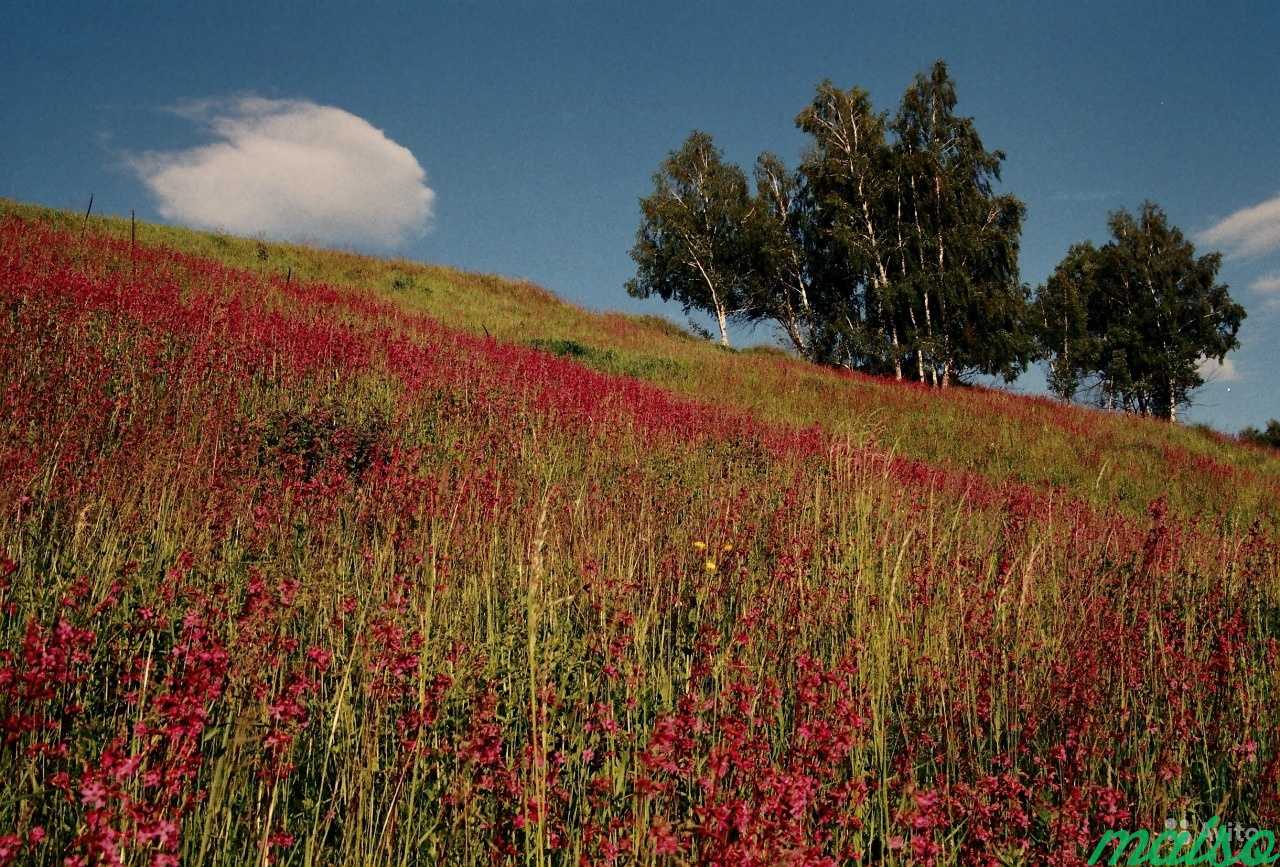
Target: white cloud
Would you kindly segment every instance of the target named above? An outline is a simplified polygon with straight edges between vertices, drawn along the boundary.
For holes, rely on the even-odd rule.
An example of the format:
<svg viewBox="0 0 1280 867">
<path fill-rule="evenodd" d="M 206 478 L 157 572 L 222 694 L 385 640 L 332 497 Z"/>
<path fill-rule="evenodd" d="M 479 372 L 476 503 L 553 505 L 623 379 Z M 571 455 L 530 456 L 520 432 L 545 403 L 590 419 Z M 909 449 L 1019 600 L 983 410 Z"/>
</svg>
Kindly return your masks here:
<svg viewBox="0 0 1280 867">
<path fill-rule="evenodd" d="M 1264 275 L 1251 283 L 1249 288 L 1261 294 L 1268 295 L 1280 295 L 1280 272 L 1275 272 Z"/>
<path fill-rule="evenodd" d="M 1262 298 L 1264 308 L 1269 310 L 1280 309 L 1280 271 L 1263 275 L 1249 284 L 1249 288 L 1255 293 Z"/>
<path fill-rule="evenodd" d="M 1232 254 L 1240 256 L 1258 256 L 1280 248 L 1280 194 L 1257 205 L 1236 211 L 1200 234 L 1199 238 L 1203 243 L 1227 247 Z"/>
<path fill-rule="evenodd" d="M 1199 374 L 1208 382 L 1233 382 L 1240 381 L 1241 376 L 1232 359 L 1226 357 L 1221 363 L 1213 358 L 1202 358 L 1198 366 Z"/>
<path fill-rule="evenodd" d="M 1051 194 L 1050 199 L 1054 201 L 1081 203 L 1094 203 L 1117 197 L 1119 193 L 1113 191 L 1093 190 L 1060 190 Z"/>
<path fill-rule="evenodd" d="M 190 104 L 176 112 L 207 127 L 212 143 L 177 151 L 143 153 L 130 162 L 156 200 L 162 217 L 196 226 L 281 239 L 390 247 L 424 231 L 431 216 L 435 196 L 415 155 L 363 119 L 341 109 L 305 101 L 246 97 Z"/>
</svg>

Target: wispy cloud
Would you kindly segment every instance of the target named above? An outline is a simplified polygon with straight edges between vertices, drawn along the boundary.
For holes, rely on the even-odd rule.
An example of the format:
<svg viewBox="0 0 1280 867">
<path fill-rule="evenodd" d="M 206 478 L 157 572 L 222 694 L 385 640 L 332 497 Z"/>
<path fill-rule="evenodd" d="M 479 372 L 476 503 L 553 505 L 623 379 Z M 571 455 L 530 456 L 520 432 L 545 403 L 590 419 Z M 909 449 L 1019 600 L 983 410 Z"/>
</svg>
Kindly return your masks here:
<svg viewBox="0 0 1280 867">
<path fill-rule="evenodd" d="M 1050 194 L 1050 200 L 1059 202 L 1078 203 L 1093 203 L 1116 198 L 1121 194 L 1115 191 L 1091 190 L 1079 190 L 1075 191 L 1059 190 Z"/>
<path fill-rule="evenodd" d="M 1236 382 L 1241 380 L 1241 376 L 1232 359 L 1226 357 L 1221 363 L 1213 358 L 1205 358 L 1200 361 L 1198 368 L 1200 374 L 1208 382 Z"/>
<path fill-rule="evenodd" d="M 191 225 L 282 239 L 390 247 L 424 231 L 432 213 L 435 193 L 427 184 L 423 168 L 412 153 L 365 120 L 342 109 L 306 101 L 245 97 L 192 103 L 174 109 L 178 114 L 205 127 L 214 141 L 186 150 L 145 152 L 129 162 L 155 198 L 162 216 Z"/>
<path fill-rule="evenodd" d="M 1260 277 L 1248 285 L 1251 290 L 1261 296 L 1267 308 L 1280 308 L 1280 272 L 1273 272 Z"/>
<path fill-rule="evenodd" d="M 1280 194 L 1253 206 L 1242 209 L 1231 214 L 1200 234 L 1198 239 L 1204 243 L 1224 247 L 1233 255 L 1244 257 L 1261 255 L 1280 248 Z"/>
<path fill-rule="evenodd" d="M 1280 272 L 1275 272 L 1264 275 L 1251 283 L 1249 288 L 1261 294 L 1268 295 L 1280 295 Z"/>
</svg>

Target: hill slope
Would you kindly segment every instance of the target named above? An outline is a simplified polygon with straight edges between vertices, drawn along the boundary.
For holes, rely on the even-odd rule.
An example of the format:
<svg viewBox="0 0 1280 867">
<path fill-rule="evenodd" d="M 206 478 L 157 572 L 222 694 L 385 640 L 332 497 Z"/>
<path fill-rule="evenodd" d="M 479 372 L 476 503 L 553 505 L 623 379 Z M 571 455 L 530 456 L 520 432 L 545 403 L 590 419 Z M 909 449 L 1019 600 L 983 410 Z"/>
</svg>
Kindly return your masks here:
<svg viewBox="0 0 1280 867">
<path fill-rule="evenodd" d="M 0 795 L 1 853 L 31 863 L 118 856 L 126 863 L 288 863 L 830 861 L 1073 863 L 1107 826 L 1159 825 L 1176 813 L 1258 824 L 1276 820 L 1280 757 L 1275 658 L 1280 636 L 1276 461 L 1263 453 L 1189 430 L 979 390 L 938 393 L 813 368 L 766 352 L 724 353 L 657 320 L 585 313 L 532 286 L 429 267 L 146 226 L 131 245 L 127 225 L 5 203 L 0 210 L 0 467 L 0 726 L 0 770 L 18 783 Z"/>
<path fill-rule="evenodd" d="M 1261 514 L 1274 514 L 1280 505 L 1280 463 L 1273 455 L 1197 429 L 980 388 L 939 391 L 811 366 L 766 349 L 726 352 L 656 317 L 592 313 L 560 300 L 534 284 L 440 267 L 139 223 L 138 243 L 164 246 L 257 273 L 349 288 L 474 334 L 491 334 L 500 340 L 537 346 L 601 371 L 637 377 L 675 392 L 792 425 L 820 424 L 826 431 L 957 471 L 973 471 L 985 477 L 1067 489 L 1093 503 L 1114 506 L 1133 515 L 1142 514 L 1152 500 L 1163 496 L 1176 513 L 1227 517 L 1244 525 Z M 40 220 L 77 233 L 83 229 L 83 216 L 0 199 L 0 214 Z M 87 222 L 96 233 L 129 239 L 128 220 L 94 217 Z"/>
</svg>

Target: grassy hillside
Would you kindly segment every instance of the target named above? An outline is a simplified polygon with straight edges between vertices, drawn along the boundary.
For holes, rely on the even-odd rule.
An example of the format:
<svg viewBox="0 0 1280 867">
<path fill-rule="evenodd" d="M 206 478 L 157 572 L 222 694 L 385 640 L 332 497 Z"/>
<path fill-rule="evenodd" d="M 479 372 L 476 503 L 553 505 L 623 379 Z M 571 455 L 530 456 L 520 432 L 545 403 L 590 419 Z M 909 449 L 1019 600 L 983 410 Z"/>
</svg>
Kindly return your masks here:
<svg viewBox="0 0 1280 867">
<path fill-rule="evenodd" d="M 567 303 L 533 284 L 427 265 L 139 223 L 138 243 L 159 245 L 260 274 L 353 289 L 468 332 L 538 347 L 604 372 L 632 376 L 703 401 L 753 413 L 763 419 L 797 425 L 819 424 L 825 431 L 949 469 L 971 471 L 994 481 L 1010 479 L 1038 486 L 1056 486 L 1097 504 L 1113 505 L 1140 516 L 1152 500 L 1163 496 L 1175 513 L 1227 518 L 1236 526 L 1280 512 L 1280 463 L 1272 452 L 1246 447 L 1207 431 L 980 388 L 939 391 L 815 367 L 762 348 L 729 353 L 656 317 L 592 313 Z M 0 214 L 40 220 L 79 234 L 85 223 L 81 215 L 0 200 Z M 91 217 L 87 225 L 96 233 L 123 239 L 131 237 L 128 219 Z"/>
<path fill-rule="evenodd" d="M 1083 863 L 1101 830 L 1213 815 L 1263 828 L 1280 820 L 1280 543 L 1275 458 L 1199 432 L 975 389 L 941 394 L 813 368 L 770 352 L 726 353 L 657 320 L 585 313 L 532 286 L 441 269 L 162 228 L 91 219 L 5 203 L 0 218 L 0 768 L 0 863 L 250 864 L 591 863 Z"/>
</svg>

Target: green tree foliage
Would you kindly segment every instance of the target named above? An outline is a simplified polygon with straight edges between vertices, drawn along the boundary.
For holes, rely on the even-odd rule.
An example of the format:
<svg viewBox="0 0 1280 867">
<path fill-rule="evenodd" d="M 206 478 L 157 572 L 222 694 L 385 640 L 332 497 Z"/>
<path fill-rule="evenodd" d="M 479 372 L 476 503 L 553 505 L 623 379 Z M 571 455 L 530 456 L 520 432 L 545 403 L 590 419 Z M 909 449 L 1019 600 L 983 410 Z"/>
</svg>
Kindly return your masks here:
<svg viewBox="0 0 1280 867">
<path fill-rule="evenodd" d="M 745 311 L 752 270 L 747 234 L 752 202 L 742 169 L 724 162 L 710 135 L 695 130 L 679 150 L 671 153 L 653 177 L 653 192 L 641 200 L 642 222 L 630 254 L 637 266 L 637 276 L 626 284 L 629 294 L 636 297 L 656 296 L 681 303 L 685 312 L 696 309 L 711 313 L 718 321 L 721 344 L 728 345 L 727 321 Z"/>
<path fill-rule="evenodd" d="M 811 245 L 816 255 L 812 268 L 826 288 L 827 353 L 831 361 L 874 372 L 893 370 L 896 377 L 902 378 L 900 341 L 896 328 L 890 270 L 895 238 L 893 194 L 893 152 L 886 140 L 885 114 L 875 112 L 868 94 L 860 88 L 842 90 L 825 80 L 817 89 L 814 99 L 796 118 L 796 126 L 814 139 L 799 171 L 812 196 L 816 214 L 810 225 L 817 237 Z"/>
<path fill-rule="evenodd" d="M 1042 355 L 1050 358 L 1047 380 L 1050 392 L 1064 399 L 1069 399 L 1079 391 L 1082 385 L 1081 357 L 1089 361 L 1101 356 L 1101 337 L 1087 331 L 1089 294 L 1094 283 L 1099 253 L 1090 242 L 1073 245 L 1044 286 L 1040 288 L 1033 306 L 1033 314 Z"/>
<path fill-rule="evenodd" d="M 819 85 L 813 102 L 797 116 L 797 126 L 814 140 L 799 170 L 809 186 L 817 212 L 810 225 L 824 240 L 810 245 L 817 261 L 812 267 L 825 302 L 827 333 L 836 335 L 831 360 L 874 372 L 909 376 L 943 387 L 972 373 L 1000 375 L 1011 381 L 1026 367 L 1034 348 L 1025 328 L 1028 293 L 1018 279 L 1017 253 L 1024 207 L 1014 196 L 995 194 L 1003 153 L 986 150 L 972 119 L 956 114 L 956 91 L 945 64 L 939 61 L 907 89 L 893 124 L 874 109 L 864 89 L 840 90 L 827 81 Z"/>
<path fill-rule="evenodd" d="M 800 356 L 812 359 L 819 357 L 817 332 L 821 327 L 821 299 L 817 297 L 811 266 L 815 258 L 810 247 L 816 236 L 813 228 L 814 210 L 809 192 L 802 177 L 789 171 L 776 155 L 764 153 L 757 160 L 754 174 L 756 192 L 750 213 L 747 239 L 751 265 L 746 317 L 753 321 L 771 321 L 776 322 Z"/>
<path fill-rule="evenodd" d="M 918 75 L 903 97 L 893 128 L 896 135 L 895 195 L 901 234 L 899 307 L 905 304 L 913 333 L 918 376 L 945 387 L 953 377 L 970 371 L 1002 376 L 1009 382 L 1024 370 L 1034 350 L 1025 326 L 1029 293 L 1019 280 L 1018 251 L 1025 206 L 1015 196 L 993 192 L 1005 154 L 985 149 L 972 118 L 956 115 L 956 89 L 944 62 L 938 60 L 927 74 Z"/>
<path fill-rule="evenodd" d="M 1273 448 L 1280 449 L 1280 420 L 1270 419 L 1262 430 L 1252 426 L 1248 426 L 1241 431 L 1239 437 L 1244 441 Z"/>
<path fill-rule="evenodd" d="M 1083 391 L 1100 404 L 1172 419 L 1203 381 L 1198 369 L 1204 359 L 1221 360 L 1238 345 L 1237 334 L 1246 311 L 1231 299 L 1227 286 L 1216 281 L 1222 257 L 1217 252 L 1197 257 L 1194 247 L 1156 205 L 1147 201 L 1135 216 L 1123 210 L 1113 213 L 1108 221 L 1112 239 L 1100 248 L 1087 244 L 1075 245 L 1036 296 L 1034 315 L 1042 354 L 1051 360 L 1050 385 L 1058 395 L 1068 399 Z"/>
<path fill-rule="evenodd" d="M 660 167 L 653 193 L 641 202 L 642 224 L 632 255 L 639 269 L 628 290 L 641 296 L 656 294 L 715 316 L 723 332 L 726 319 L 776 323 L 798 353 L 808 359 L 944 386 L 978 373 L 1014 379 L 1034 357 L 1035 343 L 1027 328 L 1029 293 L 1019 280 L 1017 256 L 1025 207 L 1016 197 L 995 192 L 1004 155 L 985 148 L 973 120 L 956 113 L 956 87 L 941 60 L 908 87 L 892 124 L 861 88 L 842 89 L 825 80 L 794 122 L 812 144 L 794 172 L 767 152 L 756 161 L 753 195 L 738 168 L 724 164 L 707 135 L 696 133 Z"/>
</svg>

